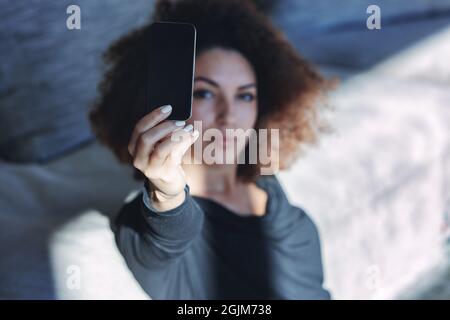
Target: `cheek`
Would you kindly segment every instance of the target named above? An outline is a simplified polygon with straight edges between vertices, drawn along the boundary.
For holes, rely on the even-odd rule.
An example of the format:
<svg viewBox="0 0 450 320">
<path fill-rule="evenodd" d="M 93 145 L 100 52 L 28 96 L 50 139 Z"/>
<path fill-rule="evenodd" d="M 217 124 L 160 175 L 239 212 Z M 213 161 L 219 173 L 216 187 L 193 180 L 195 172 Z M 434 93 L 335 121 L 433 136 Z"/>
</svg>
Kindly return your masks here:
<svg viewBox="0 0 450 320">
<path fill-rule="evenodd" d="M 192 116 L 189 120 L 188 123 L 192 123 L 194 121 L 202 121 L 203 125 L 207 126 L 207 125 L 212 123 L 214 120 L 214 116 L 213 107 L 210 102 L 209 104 L 207 101 L 201 100 L 197 100 L 197 102 L 194 98 L 192 108 Z"/>
<path fill-rule="evenodd" d="M 237 121 L 239 125 L 239 127 L 247 129 L 252 128 L 255 126 L 258 112 L 257 104 L 255 103 L 250 104 L 252 105 L 244 105 L 240 106 L 238 112 L 235 114 L 239 115 L 237 117 Z"/>
</svg>

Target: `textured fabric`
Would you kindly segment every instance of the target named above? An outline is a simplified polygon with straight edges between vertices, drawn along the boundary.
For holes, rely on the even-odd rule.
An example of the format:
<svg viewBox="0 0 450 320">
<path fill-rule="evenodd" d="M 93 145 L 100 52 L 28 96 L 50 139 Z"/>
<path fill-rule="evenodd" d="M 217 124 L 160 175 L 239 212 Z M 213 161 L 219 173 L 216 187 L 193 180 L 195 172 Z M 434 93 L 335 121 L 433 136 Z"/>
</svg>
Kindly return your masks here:
<svg viewBox="0 0 450 320">
<path fill-rule="evenodd" d="M 145 23 L 151 13 L 153 2 L 146 0 L 128 2 L 117 0 L 111 0 L 107 2 L 82 0 L 76 1 L 0 1 L 0 158 L 13 162 L 44 162 L 62 155 L 93 139 L 86 113 L 96 97 L 96 87 L 101 75 L 101 55 L 112 42 L 133 28 Z M 65 11 L 70 4 L 77 4 L 80 8 L 81 30 L 69 30 L 66 26 L 66 20 L 69 16 Z"/>
<path fill-rule="evenodd" d="M 179 207 L 163 212 L 157 212 L 147 205 L 149 199 L 144 190 L 132 201 L 124 206 L 113 224 L 113 229 L 118 247 L 135 277 L 146 292 L 154 299 L 330 299 L 330 294 L 322 287 L 323 277 L 319 238 L 315 225 L 303 210 L 289 204 L 280 185 L 275 177 L 266 177 L 258 179 L 258 185 L 268 193 L 268 202 L 264 216 L 239 216 L 213 200 L 190 195 L 189 188 L 186 186 L 186 199 Z"/>
</svg>

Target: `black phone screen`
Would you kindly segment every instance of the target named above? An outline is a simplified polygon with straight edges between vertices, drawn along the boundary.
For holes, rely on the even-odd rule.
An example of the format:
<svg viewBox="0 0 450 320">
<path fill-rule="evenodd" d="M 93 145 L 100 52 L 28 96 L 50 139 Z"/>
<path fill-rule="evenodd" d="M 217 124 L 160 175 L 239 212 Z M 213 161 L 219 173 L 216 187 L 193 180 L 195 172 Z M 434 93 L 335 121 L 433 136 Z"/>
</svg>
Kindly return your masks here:
<svg viewBox="0 0 450 320">
<path fill-rule="evenodd" d="M 191 115 L 193 82 L 195 63 L 196 29 L 192 24 L 171 22 L 157 22 L 150 25 L 149 36 L 148 85 L 148 101 L 149 111 L 168 104 L 172 105 L 172 112 L 168 118 L 172 120 L 185 120 L 189 119 Z"/>
</svg>

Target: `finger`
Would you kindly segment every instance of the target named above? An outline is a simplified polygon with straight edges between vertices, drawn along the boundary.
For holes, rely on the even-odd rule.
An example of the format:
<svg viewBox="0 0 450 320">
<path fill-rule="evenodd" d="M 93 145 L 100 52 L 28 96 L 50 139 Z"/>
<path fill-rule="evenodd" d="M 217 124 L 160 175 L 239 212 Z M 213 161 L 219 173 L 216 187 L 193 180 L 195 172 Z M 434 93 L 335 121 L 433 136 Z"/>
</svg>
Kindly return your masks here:
<svg viewBox="0 0 450 320">
<path fill-rule="evenodd" d="M 190 134 L 192 130 L 192 125 L 189 125 L 181 130 L 173 132 L 170 136 L 162 140 L 154 149 L 150 156 L 150 161 L 152 166 L 158 165 L 162 165 L 163 163 L 169 155 L 177 146 L 181 144 L 185 141 L 191 139 Z"/>
<path fill-rule="evenodd" d="M 185 177 L 184 170 L 180 167 L 182 156 L 197 139 L 200 133 L 196 130 L 192 133 L 192 126 L 188 126 L 184 129 L 176 133 L 177 136 L 175 139 L 172 137 L 175 133 L 172 133 L 171 137 L 158 145 L 153 153 L 151 153 L 150 160 L 145 172 L 148 175 L 152 173 L 164 180 L 165 178 L 169 178 L 171 175 L 181 173 Z M 161 169 L 166 170 L 161 174 Z"/>
<path fill-rule="evenodd" d="M 169 105 L 165 105 L 149 113 L 140 119 L 135 126 L 128 146 L 128 150 L 131 155 L 134 155 L 135 150 L 137 141 L 140 135 L 151 128 L 155 126 L 160 122 L 168 117 L 172 111 L 172 107 Z"/>
<path fill-rule="evenodd" d="M 198 138 L 199 136 L 199 131 L 197 130 L 192 131 L 192 127 L 187 138 L 181 140 L 174 148 L 170 155 L 170 159 L 172 162 L 172 164 L 180 164 L 184 155 L 187 151 Z"/>
<path fill-rule="evenodd" d="M 141 135 L 138 139 L 136 143 L 136 147 L 134 155 L 133 165 L 138 169 L 142 169 L 146 167 L 149 161 L 149 156 L 153 149 L 155 144 L 172 132 L 184 125 L 186 123 L 183 121 L 165 121 L 148 130 Z"/>
</svg>

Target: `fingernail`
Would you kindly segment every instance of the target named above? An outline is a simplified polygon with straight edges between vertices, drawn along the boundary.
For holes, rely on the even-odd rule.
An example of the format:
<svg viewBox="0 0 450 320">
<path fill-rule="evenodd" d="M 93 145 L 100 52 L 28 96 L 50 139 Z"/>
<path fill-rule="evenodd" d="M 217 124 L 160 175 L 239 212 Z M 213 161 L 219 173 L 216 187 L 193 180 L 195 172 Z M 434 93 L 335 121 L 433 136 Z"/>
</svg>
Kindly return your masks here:
<svg viewBox="0 0 450 320">
<path fill-rule="evenodd" d="M 199 131 L 198 130 L 194 130 L 192 133 L 192 137 L 193 135 L 194 139 L 198 139 L 197 138 L 199 135 Z"/>
<path fill-rule="evenodd" d="M 161 108 L 161 112 L 165 114 L 165 113 L 169 113 L 172 109 L 172 106 L 170 105 L 166 105 L 162 107 Z"/>
<path fill-rule="evenodd" d="M 193 130 L 193 126 L 194 125 L 190 124 L 186 126 L 183 130 L 187 132 L 189 132 Z"/>
<path fill-rule="evenodd" d="M 185 121 L 175 121 L 175 125 L 179 127 L 184 126 L 185 125 Z"/>
</svg>

